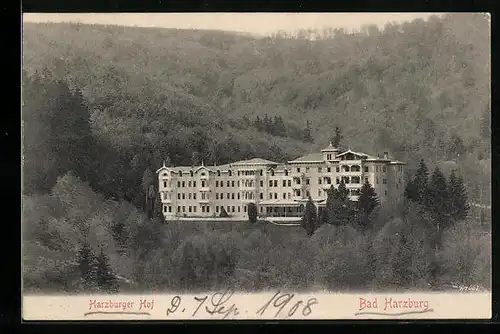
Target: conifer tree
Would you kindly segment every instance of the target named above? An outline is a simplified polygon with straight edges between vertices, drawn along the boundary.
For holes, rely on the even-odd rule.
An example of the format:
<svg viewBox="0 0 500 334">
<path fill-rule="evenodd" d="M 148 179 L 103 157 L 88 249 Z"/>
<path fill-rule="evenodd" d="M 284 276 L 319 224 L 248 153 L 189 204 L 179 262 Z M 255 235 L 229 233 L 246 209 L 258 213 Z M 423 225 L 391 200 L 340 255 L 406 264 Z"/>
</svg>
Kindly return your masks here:
<svg viewBox="0 0 500 334">
<path fill-rule="evenodd" d="M 436 228 L 436 246 L 441 248 L 441 236 L 444 228 L 448 228 L 450 221 L 450 201 L 448 188 L 445 177 L 440 169 L 436 167 L 431 177 L 431 182 L 429 183 L 428 194 L 428 204 L 427 208 L 431 214 Z"/>
<path fill-rule="evenodd" d="M 335 128 L 335 132 L 334 135 L 331 139 L 332 145 L 337 148 L 340 148 L 342 137 L 343 139 L 340 128 L 338 126 Z"/>
<path fill-rule="evenodd" d="M 428 204 L 428 190 L 429 174 L 428 169 L 423 159 L 419 162 L 419 166 L 413 180 L 413 186 L 415 190 L 417 202 L 418 202 L 424 206 Z"/>
<path fill-rule="evenodd" d="M 78 267 L 80 271 L 84 286 L 85 290 L 93 290 L 96 286 L 96 268 L 97 260 L 95 255 L 93 251 L 88 242 L 84 241 L 77 255 L 77 259 Z"/>
<path fill-rule="evenodd" d="M 316 228 L 317 214 L 317 209 L 313 201 L 312 200 L 311 196 L 309 196 L 304 212 L 301 222 L 301 226 L 306 230 L 306 235 L 311 236 L 314 232 Z"/>
<path fill-rule="evenodd" d="M 361 189 L 360 194 L 358 201 L 358 206 L 359 218 L 358 222 L 362 228 L 366 228 L 370 226 L 370 219 L 373 212 L 379 207 L 380 203 L 375 190 L 367 180 L 363 185 Z"/>
<path fill-rule="evenodd" d="M 326 208 L 327 222 L 333 225 L 342 226 L 347 225 L 350 221 L 353 215 L 352 204 L 348 198 L 346 194 L 347 189 L 345 188 L 345 184 L 341 183 L 338 190 L 332 186 L 328 192 L 327 199 Z"/>
<path fill-rule="evenodd" d="M 449 179 L 449 183 L 448 187 L 450 204 L 449 209 L 450 216 L 455 220 L 461 220 L 467 217 L 470 207 L 468 201 L 466 190 L 461 177 L 457 177 L 455 170 L 452 170 Z"/>
<path fill-rule="evenodd" d="M 248 218 L 251 223 L 255 223 L 257 220 L 257 208 L 256 204 L 252 202 L 253 203 L 249 203 L 247 208 L 248 214 Z"/>
<path fill-rule="evenodd" d="M 96 281 L 99 288 L 102 292 L 113 293 L 118 292 L 118 283 L 116 277 L 113 272 L 109 264 L 109 260 L 103 249 L 101 247 L 100 253 L 97 259 L 96 270 Z"/>
</svg>

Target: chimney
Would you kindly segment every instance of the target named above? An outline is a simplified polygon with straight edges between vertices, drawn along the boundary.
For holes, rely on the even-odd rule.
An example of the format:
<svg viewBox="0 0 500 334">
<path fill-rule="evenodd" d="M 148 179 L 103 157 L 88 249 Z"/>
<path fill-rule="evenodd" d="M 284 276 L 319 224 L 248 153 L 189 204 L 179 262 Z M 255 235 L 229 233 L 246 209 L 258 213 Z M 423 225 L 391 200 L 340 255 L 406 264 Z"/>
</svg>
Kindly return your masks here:
<svg viewBox="0 0 500 334">
<path fill-rule="evenodd" d="M 386 159 L 387 161 L 388 157 L 388 152 L 384 152 L 384 159 Z"/>
</svg>

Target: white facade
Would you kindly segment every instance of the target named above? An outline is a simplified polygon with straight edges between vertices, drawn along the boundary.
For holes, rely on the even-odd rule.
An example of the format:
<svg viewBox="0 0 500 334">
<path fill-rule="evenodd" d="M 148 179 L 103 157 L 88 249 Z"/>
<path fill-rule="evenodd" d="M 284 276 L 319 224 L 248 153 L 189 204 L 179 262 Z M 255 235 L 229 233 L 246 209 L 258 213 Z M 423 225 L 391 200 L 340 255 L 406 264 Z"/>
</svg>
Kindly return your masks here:
<svg viewBox="0 0 500 334">
<path fill-rule="evenodd" d="M 176 167 L 164 166 L 157 170 L 161 200 L 163 204 L 163 212 L 167 220 L 179 217 L 218 217 L 223 206 L 229 216 L 247 219 L 247 205 L 251 202 L 256 204 L 259 215 L 299 216 L 309 196 L 320 206 L 324 205 L 327 197 L 327 191 L 332 185 L 337 188 L 343 178 L 352 200 L 357 201 L 360 190 L 366 179 L 373 186 L 382 204 L 396 203 L 404 196 L 404 184 L 403 175 L 405 162 L 390 160 L 386 152 L 382 158 L 348 150 L 342 153 L 331 145 L 318 153 L 310 154 L 282 164 L 258 158 L 218 166 Z"/>
</svg>

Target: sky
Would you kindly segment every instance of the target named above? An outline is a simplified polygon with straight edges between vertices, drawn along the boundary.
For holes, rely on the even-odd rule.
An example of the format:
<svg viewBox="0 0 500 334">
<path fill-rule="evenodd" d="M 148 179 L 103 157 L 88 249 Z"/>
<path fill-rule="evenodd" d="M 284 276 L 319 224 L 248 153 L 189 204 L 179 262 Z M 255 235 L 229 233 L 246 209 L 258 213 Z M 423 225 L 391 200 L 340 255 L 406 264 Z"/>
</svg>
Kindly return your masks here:
<svg viewBox="0 0 500 334">
<path fill-rule="evenodd" d="M 310 29 L 336 28 L 357 29 L 366 24 L 375 24 L 381 27 L 388 22 L 394 22 L 410 21 L 417 18 L 426 19 L 434 13 L 94 13 L 27 13 L 23 15 L 23 22 L 77 22 L 91 24 L 108 24 L 128 26 L 153 27 L 185 29 L 198 29 L 221 30 L 250 33 L 256 35 L 268 35 L 280 30 L 289 32 L 293 32 L 299 29 Z"/>
</svg>

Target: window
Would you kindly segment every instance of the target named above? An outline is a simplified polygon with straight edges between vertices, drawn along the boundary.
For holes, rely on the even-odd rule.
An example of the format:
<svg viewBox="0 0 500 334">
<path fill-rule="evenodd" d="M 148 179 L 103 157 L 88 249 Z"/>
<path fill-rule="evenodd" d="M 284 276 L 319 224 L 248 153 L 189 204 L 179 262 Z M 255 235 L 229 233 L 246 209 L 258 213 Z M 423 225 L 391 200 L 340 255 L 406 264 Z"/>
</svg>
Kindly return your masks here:
<svg viewBox="0 0 500 334">
<path fill-rule="evenodd" d="M 230 169 L 228 172 L 229 177 L 230 176 L 232 176 L 232 172 Z"/>
<path fill-rule="evenodd" d="M 193 187 L 196 187 L 196 181 L 193 181 Z"/>
<path fill-rule="evenodd" d="M 227 193 L 227 197 L 225 198 L 230 199 L 230 193 Z"/>
<path fill-rule="evenodd" d="M 230 187 L 230 181 L 227 181 L 227 187 Z"/>
<path fill-rule="evenodd" d="M 277 193 L 274 193 L 274 199 L 277 199 L 278 198 Z"/>
<path fill-rule="evenodd" d="M 318 184 L 321 185 L 322 183 L 322 179 L 320 178 L 318 178 Z"/>
<path fill-rule="evenodd" d="M 326 178 L 326 183 L 330 185 L 331 183 L 331 178 L 329 177 Z"/>
<path fill-rule="evenodd" d="M 182 212 L 183 212 L 187 211 L 185 210 L 185 206 L 182 206 Z"/>
<path fill-rule="evenodd" d="M 172 206 L 169 206 L 168 209 L 168 210 L 171 214 L 172 210 Z M 196 210 L 195 211 L 196 213 Z"/>
<path fill-rule="evenodd" d="M 286 199 L 286 193 L 283 193 L 283 199 Z"/>
<path fill-rule="evenodd" d="M 310 180 L 308 177 L 306 180 L 306 185 L 309 185 L 310 184 Z"/>
<path fill-rule="evenodd" d="M 274 170 L 271 170 L 271 176 L 274 176 L 275 175 Z"/>
<path fill-rule="evenodd" d="M 340 167 L 336 167 L 336 172 L 340 172 Z"/>
<path fill-rule="evenodd" d="M 369 170 L 368 166 L 365 166 L 364 168 L 364 172 L 368 172 Z"/>
<path fill-rule="evenodd" d="M 283 187 L 286 187 L 286 180 L 283 180 Z"/>
<path fill-rule="evenodd" d="M 192 210 L 192 206 L 189 206 L 188 208 L 188 212 L 190 212 L 191 214 Z"/>
<path fill-rule="evenodd" d="M 360 183 L 360 177 L 358 176 L 354 176 L 352 177 L 351 178 L 351 183 L 358 184 Z"/>
<path fill-rule="evenodd" d="M 291 180 L 288 180 L 288 187 L 291 187 Z"/>
<path fill-rule="evenodd" d="M 209 213 L 210 212 L 210 208 L 208 205 L 206 208 L 206 212 Z"/>
<path fill-rule="evenodd" d="M 321 189 L 318 189 L 318 196 L 321 197 L 322 196 L 322 192 Z"/>
<path fill-rule="evenodd" d="M 387 196 L 387 189 L 385 192 L 385 196 Z"/>
<path fill-rule="evenodd" d="M 300 168 L 297 168 L 297 173 L 300 173 Z"/>
<path fill-rule="evenodd" d="M 365 177 L 364 181 L 365 179 L 365 183 L 369 182 L 368 179 L 368 177 Z"/>
<path fill-rule="evenodd" d="M 167 176 L 167 173 L 164 173 L 161 175 L 166 176 Z"/>
<path fill-rule="evenodd" d="M 232 192 L 231 197 L 234 201 L 235 197 L 235 194 L 233 193 Z"/>
<path fill-rule="evenodd" d="M 240 199 L 240 193 L 238 191 L 237 195 L 237 199 Z"/>
<path fill-rule="evenodd" d="M 165 187 L 167 187 L 167 183 L 165 180 L 163 183 L 163 187 L 167 188 Z"/>
<path fill-rule="evenodd" d="M 217 176 L 219 176 L 220 178 L 221 174 L 220 170 L 219 169 L 217 172 Z"/>
<path fill-rule="evenodd" d="M 192 186 L 192 182 L 190 181 L 188 181 L 188 187 L 191 187 Z"/>
<path fill-rule="evenodd" d="M 310 192 L 308 191 L 306 191 L 306 197 L 309 197 L 310 196 Z"/>
<path fill-rule="evenodd" d="M 330 173 L 331 171 L 331 167 L 327 167 L 327 172 Z"/>
<path fill-rule="evenodd" d="M 194 205 L 193 210 L 196 214 L 197 210 L 197 207 L 195 206 Z"/>
<path fill-rule="evenodd" d="M 228 213 L 232 211 L 230 211 L 230 207 L 228 204 L 227 209 L 227 211 Z"/>
<path fill-rule="evenodd" d="M 260 195 L 260 199 L 263 199 L 263 193 L 261 191 Z"/>
<path fill-rule="evenodd" d="M 376 166 L 376 172 L 379 172 L 379 166 Z"/>
<path fill-rule="evenodd" d="M 178 205 L 177 212 L 180 212 L 181 211 L 181 207 L 179 206 Z"/>
<path fill-rule="evenodd" d="M 201 206 L 202 208 L 202 212 L 205 212 L 205 206 Z"/>
<path fill-rule="evenodd" d="M 260 207 L 260 211 L 262 214 L 263 210 L 263 207 Z"/>
<path fill-rule="evenodd" d="M 193 171 L 190 171 L 190 176 L 193 177 Z"/>
<path fill-rule="evenodd" d="M 269 182 L 269 187 L 272 187 L 273 186 L 273 182 L 271 179 Z"/>
<path fill-rule="evenodd" d="M 289 170 L 285 169 L 285 176 L 288 176 L 288 171 Z"/>
<path fill-rule="evenodd" d="M 182 181 L 182 187 L 185 187 L 185 181 Z"/>
<path fill-rule="evenodd" d="M 179 177 L 182 177 L 182 171 L 177 172 L 179 173 Z"/>
<path fill-rule="evenodd" d="M 327 160 L 331 160 L 331 154 L 327 154 Z"/>
<path fill-rule="evenodd" d="M 386 166 L 383 166 L 383 172 L 386 172 Z"/>
<path fill-rule="evenodd" d="M 383 184 L 387 184 L 387 179 L 384 178 L 383 180 Z"/>
<path fill-rule="evenodd" d="M 214 194 L 216 195 L 216 200 L 220 199 L 219 198 L 219 194 L 218 193 Z"/>
<path fill-rule="evenodd" d="M 192 193 L 189 193 L 188 196 L 189 199 L 191 199 L 192 195 Z"/>
<path fill-rule="evenodd" d="M 221 200 L 225 198 L 224 197 L 223 195 L 225 194 L 221 193 L 220 194 L 220 198 Z"/>
<path fill-rule="evenodd" d="M 180 201 L 181 197 L 181 194 L 179 192 L 178 194 L 178 198 Z"/>
<path fill-rule="evenodd" d="M 272 193 L 269 193 L 269 199 L 272 199 Z"/>
<path fill-rule="evenodd" d="M 232 183 L 232 187 L 235 187 L 235 181 L 230 182 Z"/>
<path fill-rule="evenodd" d="M 235 210 L 235 206 L 232 206 L 232 211 L 234 214 Z"/>
<path fill-rule="evenodd" d="M 201 176 L 205 176 L 206 175 L 204 171 L 203 173 L 202 171 Z"/>
<path fill-rule="evenodd" d="M 244 212 L 247 212 L 247 206 L 244 206 Z"/>
<path fill-rule="evenodd" d="M 216 180 L 215 187 L 219 187 L 219 181 Z"/>
<path fill-rule="evenodd" d="M 216 211 L 218 214 L 219 210 L 219 206 L 216 206 Z"/>
<path fill-rule="evenodd" d="M 376 184 L 379 184 L 379 179 L 380 178 L 376 177 Z"/>
<path fill-rule="evenodd" d="M 340 179 L 338 176 L 336 179 L 336 184 L 340 184 Z M 329 182 L 329 184 L 330 184 L 330 183 Z"/>
<path fill-rule="evenodd" d="M 204 180 L 200 181 L 202 182 L 201 187 L 205 187 L 205 181 Z"/>
<path fill-rule="evenodd" d="M 240 181 L 237 182 L 238 187 L 240 187 Z"/>
<path fill-rule="evenodd" d="M 179 180 L 177 183 L 177 187 L 180 188 L 181 187 L 181 183 Z"/>
<path fill-rule="evenodd" d="M 296 183 L 300 185 L 301 184 L 301 180 L 302 179 L 298 178 L 296 179 Z"/>
<path fill-rule="evenodd" d="M 193 197 L 196 201 L 196 193 L 193 193 Z"/>
<path fill-rule="evenodd" d="M 263 170 L 259 170 L 260 176 L 264 175 L 263 174 Z"/>
<path fill-rule="evenodd" d="M 318 167 L 318 173 L 321 173 L 322 172 L 322 168 L 320 167 Z"/>
<path fill-rule="evenodd" d="M 163 206 L 163 212 L 167 212 L 167 206 Z"/>
<path fill-rule="evenodd" d="M 278 181 L 276 180 L 274 180 L 274 187 L 278 187 Z"/>
<path fill-rule="evenodd" d="M 263 187 L 263 180 L 261 180 L 260 183 L 260 187 Z"/>
</svg>

